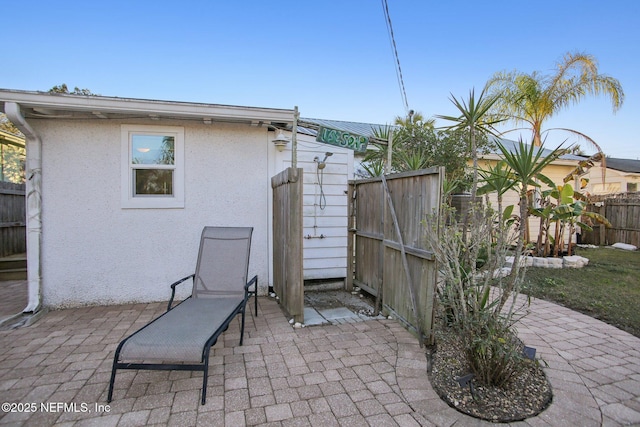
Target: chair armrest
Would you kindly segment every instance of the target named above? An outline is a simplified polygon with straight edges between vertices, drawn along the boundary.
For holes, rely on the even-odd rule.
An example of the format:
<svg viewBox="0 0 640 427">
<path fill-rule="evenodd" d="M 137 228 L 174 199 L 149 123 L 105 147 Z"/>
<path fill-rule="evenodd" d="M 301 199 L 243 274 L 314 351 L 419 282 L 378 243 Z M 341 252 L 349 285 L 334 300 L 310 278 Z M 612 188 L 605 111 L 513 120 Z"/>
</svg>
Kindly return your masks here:
<svg viewBox="0 0 640 427">
<path fill-rule="evenodd" d="M 177 281 L 170 285 L 171 289 L 172 290 L 170 299 L 167 308 L 168 312 L 171 308 L 172 303 L 175 296 L 175 292 L 176 286 L 186 281 L 191 278 L 194 278 L 195 274 L 191 274 L 191 275 L 185 277 Z"/>
<path fill-rule="evenodd" d="M 257 281 L 258 277 L 256 274 L 245 286 L 245 291 L 248 292 L 256 292 L 257 290 Z M 249 287 L 254 284 L 256 285 L 256 290 L 254 291 L 249 291 Z"/>
</svg>

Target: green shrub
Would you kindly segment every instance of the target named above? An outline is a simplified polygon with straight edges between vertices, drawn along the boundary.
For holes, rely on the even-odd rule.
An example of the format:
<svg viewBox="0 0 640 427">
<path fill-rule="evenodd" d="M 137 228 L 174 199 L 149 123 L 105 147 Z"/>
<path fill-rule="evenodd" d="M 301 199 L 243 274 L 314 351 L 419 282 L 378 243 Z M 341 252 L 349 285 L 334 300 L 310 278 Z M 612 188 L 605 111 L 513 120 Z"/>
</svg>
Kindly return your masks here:
<svg viewBox="0 0 640 427">
<path fill-rule="evenodd" d="M 430 231 L 427 238 L 437 260 L 441 278 L 437 293 L 447 326 L 460 337 L 467 360 L 478 382 L 490 386 L 503 386 L 518 372 L 522 369 L 526 361 L 523 355 L 523 345 L 517 338 L 513 325 L 520 313 L 512 296 L 519 291 L 522 283 L 524 270 L 520 268 L 513 268 L 511 274 L 505 277 L 493 274 L 504 264 L 505 256 L 512 246 L 512 242 L 508 237 L 508 226 L 501 227 L 497 218 L 498 214 L 489 207 L 475 206 L 471 225 L 467 230 L 455 220 L 455 213 L 445 207 L 441 207 L 441 218 L 430 217 L 426 222 Z M 496 233 L 502 233 L 501 238 L 495 239 Z"/>
<path fill-rule="evenodd" d="M 464 341 L 465 353 L 468 361 L 477 381 L 483 384 L 500 387 L 506 384 L 512 376 L 523 368 L 525 361 L 523 354 L 523 345 L 511 328 L 499 319 L 490 316 L 471 326 L 477 327 L 466 331 L 468 335 Z"/>
</svg>

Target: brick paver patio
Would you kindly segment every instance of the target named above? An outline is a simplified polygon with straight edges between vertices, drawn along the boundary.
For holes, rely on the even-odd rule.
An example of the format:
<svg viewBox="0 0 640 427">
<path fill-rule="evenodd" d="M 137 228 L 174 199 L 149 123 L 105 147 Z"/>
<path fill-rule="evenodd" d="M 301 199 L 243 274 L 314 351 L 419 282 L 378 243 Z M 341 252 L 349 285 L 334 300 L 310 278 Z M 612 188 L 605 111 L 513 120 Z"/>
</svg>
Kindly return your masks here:
<svg viewBox="0 0 640 427">
<path fill-rule="evenodd" d="M 0 281 L 0 321 L 18 313 L 19 313 L 27 306 L 28 300 L 26 288 L 26 281 L 22 280 L 12 280 L 8 281 Z"/>
<path fill-rule="evenodd" d="M 202 373 L 158 371 L 118 371 L 113 402 L 106 407 L 106 395 L 114 350 L 121 339 L 164 311 L 164 303 L 79 308 L 49 312 L 30 327 L 0 331 L 0 402 L 35 404 L 33 412 L 0 412 L 0 425 L 69 426 L 205 425 L 210 426 L 270 425 L 276 426 L 475 426 L 491 424 L 468 417 L 447 406 L 433 391 L 428 380 L 426 357 L 415 338 L 394 320 L 381 319 L 350 323 L 293 329 L 273 299 L 260 297 L 259 302 L 260 315 L 256 319 L 248 313 L 244 345 L 239 348 L 239 322 L 235 321 L 215 346 L 211 356 L 207 405 L 198 404 Z M 519 334 L 527 345 L 534 346 L 549 365 L 545 370 L 553 388 L 554 400 L 550 407 L 537 417 L 512 425 L 525 426 L 611 426 L 640 424 L 640 339 L 596 320 L 544 301 L 534 300 L 530 315 L 518 326 Z"/>
</svg>

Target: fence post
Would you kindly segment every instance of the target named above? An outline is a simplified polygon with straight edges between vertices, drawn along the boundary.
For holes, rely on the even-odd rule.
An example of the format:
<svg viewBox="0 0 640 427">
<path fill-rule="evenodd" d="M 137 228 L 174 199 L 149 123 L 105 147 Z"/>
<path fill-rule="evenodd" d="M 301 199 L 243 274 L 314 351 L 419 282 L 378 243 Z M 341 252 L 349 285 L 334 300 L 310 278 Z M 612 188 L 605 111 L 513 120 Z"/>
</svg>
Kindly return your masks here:
<svg viewBox="0 0 640 427">
<path fill-rule="evenodd" d="M 354 182 L 349 182 L 347 193 L 347 206 L 348 210 L 347 227 L 347 268 L 345 282 L 345 290 L 351 292 L 353 289 L 354 265 L 355 258 L 354 253 L 354 242 L 356 226 L 355 221 L 355 200 L 354 198 L 355 186 Z"/>
<path fill-rule="evenodd" d="M 599 245 L 604 246 L 608 244 L 606 241 L 606 227 L 604 224 L 600 224 L 599 229 Z M 604 201 L 602 206 L 598 207 L 599 213 L 600 215 L 605 216 L 606 208 L 606 201 L 605 203 Z"/>
<path fill-rule="evenodd" d="M 296 322 L 304 323 L 303 252 L 303 219 L 302 215 L 303 179 L 303 169 L 288 168 L 272 178 L 271 183 L 273 190 L 273 239 L 274 287 L 285 310 L 293 317 Z"/>
</svg>

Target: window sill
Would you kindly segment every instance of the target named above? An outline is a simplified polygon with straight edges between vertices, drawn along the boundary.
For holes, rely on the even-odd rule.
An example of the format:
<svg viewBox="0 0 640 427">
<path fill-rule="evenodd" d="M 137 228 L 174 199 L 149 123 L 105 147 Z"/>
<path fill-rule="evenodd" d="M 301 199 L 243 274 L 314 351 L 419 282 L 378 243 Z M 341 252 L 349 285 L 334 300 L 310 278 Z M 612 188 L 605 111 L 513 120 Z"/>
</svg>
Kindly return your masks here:
<svg viewBox="0 0 640 427">
<path fill-rule="evenodd" d="M 121 207 L 123 209 L 184 209 L 184 200 L 169 198 L 132 198 L 130 199 L 122 200 Z"/>
</svg>

